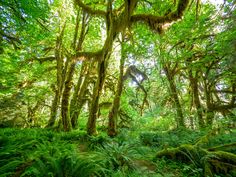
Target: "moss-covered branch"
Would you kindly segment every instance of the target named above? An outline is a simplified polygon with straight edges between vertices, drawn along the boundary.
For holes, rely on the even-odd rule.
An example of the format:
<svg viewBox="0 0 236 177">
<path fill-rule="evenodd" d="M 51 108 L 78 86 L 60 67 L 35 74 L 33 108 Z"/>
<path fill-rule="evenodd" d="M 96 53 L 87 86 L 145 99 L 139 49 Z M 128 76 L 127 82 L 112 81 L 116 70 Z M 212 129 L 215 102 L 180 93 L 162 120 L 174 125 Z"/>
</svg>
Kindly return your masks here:
<svg viewBox="0 0 236 177">
<path fill-rule="evenodd" d="M 100 10 L 96 10 L 92 8 L 88 5 L 84 4 L 81 0 L 75 0 L 75 4 L 82 8 L 84 11 L 91 15 L 101 16 L 101 17 L 105 18 L 107 13 L 104 11 Z"/>
<path fill-rule="evenodd" d="M 188 5 L 189 1 L 190 0 L 179 0 L 179 2 L 176 10 L 163 16 L 158 16 L 150 14 L 140 14 L 132 15 L 131 18 L 131 23 L 142 22 L 146 24 L 152 29 L 158 31 L 160 30 L 160 25 L 163 24 L 172 22 L 177 20 L 181 18 L 182 17 L 184 12 Z"/>
<path fill-rule="evenodd" d="M 99 60 L 100 55 L 101 57 L 102 51 L 103 50 L 99 50 L 95 52 L 79 52 L 75 55 L 74 59 L 75 57 L 75 60 L 80 61 L 89 60 L 93 58 L 96 58 L 94 59 Z"/>
<path fill-rule="evenodd" d="M 234 143 L 233 143 L 222 145 L 209 148 L 208 147 L 208 151 L 212 151 L 221 150 L 229 149 L 233 148 L 236 149 L 236 142 Z"/>
</svg>

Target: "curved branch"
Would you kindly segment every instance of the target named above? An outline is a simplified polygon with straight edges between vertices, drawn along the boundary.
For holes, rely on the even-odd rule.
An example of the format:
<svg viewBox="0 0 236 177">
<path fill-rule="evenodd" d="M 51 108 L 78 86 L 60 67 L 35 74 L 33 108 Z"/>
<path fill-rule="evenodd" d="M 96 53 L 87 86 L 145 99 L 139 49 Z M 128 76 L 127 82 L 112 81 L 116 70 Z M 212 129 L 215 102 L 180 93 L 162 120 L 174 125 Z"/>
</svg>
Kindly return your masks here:
<svg viewBox="0 0 236 177">
<path fill-rule="evenodd" d="M 92 8 L 88 5 L 84 4 L 81 0 L 75 0 L 75 4 L 82 8 L 84 11 L 91 15 L 100 16 L 104 18 L 105 18 L 107 13 L 104 11 L 100 10 L 96 10 Z"/>
<path fill-rule="evenodd" d="M 189 2 L 189 0 L 179 0 L 178 7 L 177 5 L 177 10 L 174 11 L 163 16 L 157 16 L 150 14 L 140 14 L 132 15 L 131 18 L 131 22 L 134 23 L 138 22 L 142 22 L 146 24 L 152 29 L 158 31 L 160 30 L 160 25 L 162 24 L 169 23 L 175 21 L 179 19 L 183 16 L 183 13 L 187 7 Z"/>
</svg>

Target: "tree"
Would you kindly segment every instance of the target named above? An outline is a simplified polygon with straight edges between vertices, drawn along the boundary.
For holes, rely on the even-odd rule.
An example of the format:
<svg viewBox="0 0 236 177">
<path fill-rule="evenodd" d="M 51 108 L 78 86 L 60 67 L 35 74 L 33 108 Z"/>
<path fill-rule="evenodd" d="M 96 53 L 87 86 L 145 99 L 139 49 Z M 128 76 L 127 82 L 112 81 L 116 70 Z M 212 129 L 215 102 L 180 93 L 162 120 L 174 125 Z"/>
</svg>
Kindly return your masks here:
<svg viewBox="0 0 236 177">
<path fill-rule="evenodd" d="M 80 120 L 88 116 L 87 127 L 87 134 L 92 135 L 97 134 L 96 125 L 108 125 L 107 135 L 114 136 L 118 133 L 119 122 L 129 124 L 131 119 L 144 118 L 151 114 L 153 118 L 170 120 L 172 127 L 183 127 L 200 128 L 211 127 L 223 120 L 234 121 L 235 95 L 234 47 L 235 21 L 233 2 L 225 2 L 221 9 L 210 4 L 184 0 L 174 1 L 141 1 L 137 0 L 95 1 L 77 0 L 73 1 L 55 1 L 33 0 L 28 7 L 28 2 L 23 0 L 18 2 L 12 0 L 1 3 L 0 45 L 1 64 L 0 73 L 1 103 L 7 102 L 1 109 L 4 115 L 14 112 L 10 117 L 11 121 L 19 120 L 25 126 L 35 126 L 58 127 L 65 131 L 79 128 Z M 8 120 L 6 115 L 2 120 Z"/>
<path fill-rule="evenodd" d="M 184 10 L 187 8 L 189 0 L 181 0 L 178 2 L 177 9 L 165 15 L 161 16 L 157 16 L 150 14 L 134 14 L 136 7 L 137 9 L 138 1 L 136 0 L 132 0 L 126 1 L 118 7 L 118 10 L 113 8 L 112 1 L 108 1 L 106 7 L 106 11 L 92 9 L 91 7 L 85 4 L 81 0 L 77 0 L 75 3 L 88 13 L 92 15 L 96 15 L 105 19 L 106 23 L 106 30 L 107 36 L 104 45 L 102 49 L 96 52 L 81 52 L 83 53 L 78 52 L 76 55 L 78 58 L 82 56 L 86 58 L 96 58 L 98 61 L 97 69 L 98 71 L 98 77 L 95 86 L 93 90 L 93 99 L 91 103 L 89 117 L 87 127 L 87 131 L 90 136 L 96 134 L 96 121 L 98 110 L 99 100 L 105 79 L 108 62 L 112 48 L 113 43 L 119 33 L 125 31 L 130 25 L 135 23 L 142 22 L 149 26 L 153 30 L 159 31 L 161 24 L 169 23 L 176 20 L 180 19 L 183 15 Z"/>
</svg>

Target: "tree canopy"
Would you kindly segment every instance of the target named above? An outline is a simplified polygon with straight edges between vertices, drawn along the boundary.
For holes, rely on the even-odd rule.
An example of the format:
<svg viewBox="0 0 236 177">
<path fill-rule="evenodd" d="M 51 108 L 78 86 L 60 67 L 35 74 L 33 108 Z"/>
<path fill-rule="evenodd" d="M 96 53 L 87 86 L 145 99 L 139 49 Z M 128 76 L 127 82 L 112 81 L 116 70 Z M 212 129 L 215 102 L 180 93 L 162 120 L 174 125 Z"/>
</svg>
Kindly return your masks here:
<svg viewBox="0 0 236 177">
<path fill-rule="evenodd" d="M 220 126 L 236 128 L 236 7 L 236 0 L 226 0 L 218 4 L 211 1 L 188 0 L 47 0 L 0 0 L 0 127 L 37 127 L 68 132 L 75 130 L 85 130 L 87 135 L 95 136 L 104 131 L 111 137 L 119 136 L 126 129 L 131 130 L 141 128 L 157 129 L 163 131 L 177 129 L 190 129 L 196 131 L 212 130 Z M 189 147 L 183 146 L 184 150 L 190 151 Z M 178 148 L 174 152 L 178 154 Z"/>
</svg>

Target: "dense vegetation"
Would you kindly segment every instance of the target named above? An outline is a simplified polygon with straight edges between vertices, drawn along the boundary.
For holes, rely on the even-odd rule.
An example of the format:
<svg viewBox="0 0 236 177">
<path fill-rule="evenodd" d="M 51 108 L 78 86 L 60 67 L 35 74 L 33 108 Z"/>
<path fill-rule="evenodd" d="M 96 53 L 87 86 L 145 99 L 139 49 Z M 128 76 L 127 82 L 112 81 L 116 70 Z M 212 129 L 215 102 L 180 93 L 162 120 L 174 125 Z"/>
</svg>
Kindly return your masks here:
<svg viewBox="0 0 236 177">
<path fill-rule="evenodd" d="M 0 157 L 0 176 L 89 176 L 110 176 L 114 177 L 131 176 L 207 176 L 211 177 L 226 176 L 231 177 L 236 176 L 236 26 L 236 0 L 225 0 L 218 4 L 206 1 L 194 0 L 106 0 L 0 0 Z"/>
</svg>

